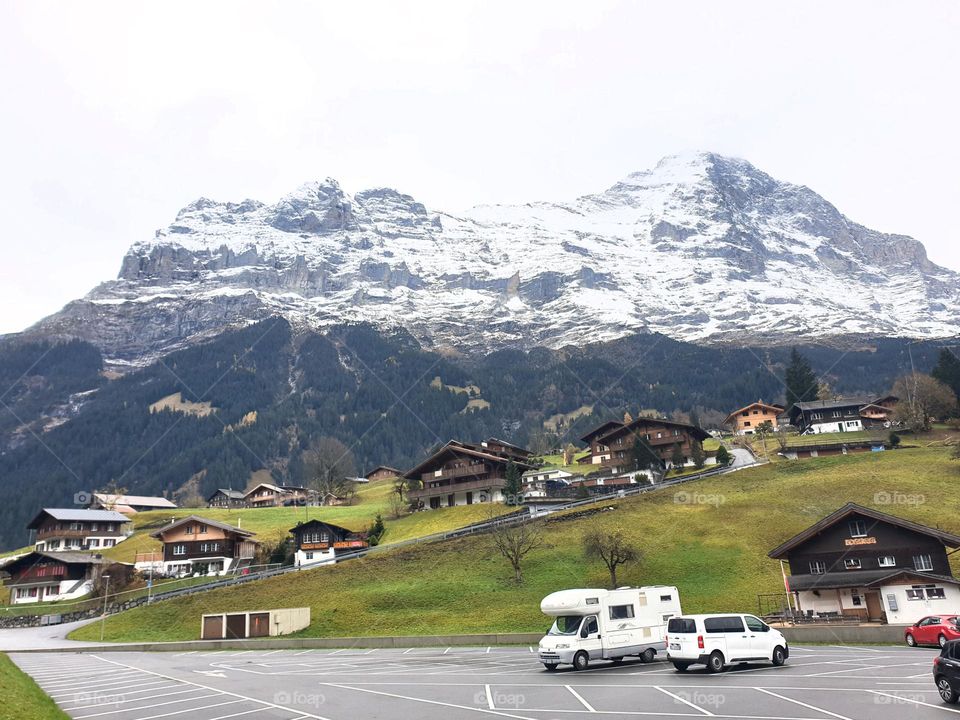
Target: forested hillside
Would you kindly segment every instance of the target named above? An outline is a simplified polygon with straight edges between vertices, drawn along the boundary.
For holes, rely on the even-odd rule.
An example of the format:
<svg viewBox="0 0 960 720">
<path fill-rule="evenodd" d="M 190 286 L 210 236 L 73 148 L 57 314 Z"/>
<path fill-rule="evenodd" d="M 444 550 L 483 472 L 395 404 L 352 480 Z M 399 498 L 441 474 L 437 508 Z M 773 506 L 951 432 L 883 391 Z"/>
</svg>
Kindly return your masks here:
<svg viewBox="0 0 960 720">
<path fill-rule="evenodd" d="M 336 327 L 324 335 L 294 332 L 285 320 L 276 318 L 223 334 L 208 342 L 167 356 L 153 365 L 117 378 L 103 377 L 99 352 L 87 343 L 0 345 L 0 378 L 3 382 L 0 437 L 0 548 L 18 547 L 28 540 L 24 525 L 41 506 L 70 506 L 75 492 L 114 485 L 136 494 L 173 494 L 193 478 L 194 493 L 204 497 L 218 487 L 244 488 L 254 470 L 268 469 L 278 480 L 303 481 L 302 452 L 316 437 L 334 437 L 351 449 L 358 472 L 382 463 L 407 468 L 432 447 L 451 438 L 475 439 L 495 435 L 542 450 L 578 439 L 582 432 L 603 420 L 645 410 L 693 413 L 706 425 L 750 400 L 783 398 L 781 377 L 789 349 L 705 348 L 651 334 L 569 350 L 505 350 L 476 358 L 443 356 L 425 351 L 406 333 L 383 334 L 365 325 Z M 814 346 L 801 349 L 837 392 L 884 392 L 910 365 L 905 341 L 880 340 L 866 350 L 847 352 Z M 150 410 L 153 404 L 178 392 L 186 403 L 209 403 L 210 412 L 199 413 L 173 408 Z M 917 369 L 930 369 L 937 351 L 933 344 L 914 344 L 911 358 Z M 548 417 L 556 431 L 543 429 Z"/>
</svg>

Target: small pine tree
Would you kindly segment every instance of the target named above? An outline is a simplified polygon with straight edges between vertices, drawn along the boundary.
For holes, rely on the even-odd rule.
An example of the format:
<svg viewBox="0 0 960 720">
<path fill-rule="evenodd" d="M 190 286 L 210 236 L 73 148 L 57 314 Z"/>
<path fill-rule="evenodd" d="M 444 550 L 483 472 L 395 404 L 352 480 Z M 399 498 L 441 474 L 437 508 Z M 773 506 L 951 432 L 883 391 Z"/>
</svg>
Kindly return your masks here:
<svg viewBox="0 0 960 720">
<path fill-rule="evenodd" d="M 727 466 L 730 462 L 731 458 L 728 449 L 722 444 L 717 451 L 715 456 L 717 465 L 722 466 Z"/>
<path fill-rule="evenodd" d="M 790 356 L 790 360 L 786 370 L 784 381 L 786 386 L 786 404 L 788 411 L 796 402 L 813 401 L 818 398 L 819 384 L 818 379 L 806 357 L 801 354 L 797 349 L 793 348 Z"/>
<path fill-rule="evenodd" d="M 706 456 L 701 443 L 696 443 L 695 441 L 691 453 L 691 458 L 696 468 L 701 469 L 705 466 Z"/>
<path fill-rule="evenodd" d="M 521 473 L 516 464 L 511 461 L 507 464 L 503 489 L 503 493 L 505 497 L 505 504 L 510 505 L 517 505 L 522 504 L 522 482 Z"/>
<path fill-rule="evenodd" d="M 375 516 L 375 520 L 368 532 L 367 540 L 370 546 L 378 545 L 385 531 L 385 526 L 381 514 L 379 513 Z"/>
<path fill-rule="evenodd" d="M 675 472 L 681 472 L 686 460 L 681 447 L 679 444 L 675 444 L 671 456 L 671 463 Z"/>
<path fill-rule="evenodd" d="M 891 431 L 889 435 L 889 442 L 890 446 L 894 448 L 900 445 L 901 441 L 900 436 L 896 433 Z"/>
</svg>

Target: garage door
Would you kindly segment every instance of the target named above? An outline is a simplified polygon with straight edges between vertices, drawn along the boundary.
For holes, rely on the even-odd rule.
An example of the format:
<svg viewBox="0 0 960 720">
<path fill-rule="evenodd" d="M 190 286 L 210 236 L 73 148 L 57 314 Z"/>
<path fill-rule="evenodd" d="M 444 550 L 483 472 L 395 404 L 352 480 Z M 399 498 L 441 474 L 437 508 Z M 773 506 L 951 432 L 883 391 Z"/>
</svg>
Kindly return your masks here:
<svg viewBox="0 0 960 720">
<path fill-rule="evenodd" d="M 250 616 L 250 637 L 265 637 L 269 636 L 269 613 L 252 613 Z"/>
<path fill-rule="evenodd" d="M 227 615 L 226 639 L 241 639 L 246 637 L 246 614 Z"/>
</svg>

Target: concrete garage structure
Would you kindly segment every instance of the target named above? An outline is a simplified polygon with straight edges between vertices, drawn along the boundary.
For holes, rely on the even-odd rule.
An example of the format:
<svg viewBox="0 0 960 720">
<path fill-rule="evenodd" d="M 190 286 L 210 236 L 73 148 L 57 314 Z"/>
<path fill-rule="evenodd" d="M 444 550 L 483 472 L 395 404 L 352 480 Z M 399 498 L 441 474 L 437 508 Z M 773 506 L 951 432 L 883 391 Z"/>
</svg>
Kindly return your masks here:
<svg viewBox="0 0 960 720">
<path fill-rule="evenodd" d="M 840 619 L 895 624 L 910 624 L 929 614 L 960 614 L 960 581 L 953 577 L 945 548 L 960 548 L 960 536 L 852 503 L 849 503 L 771 551 L 768 557 L 789 563 L 791 574 L 784 577 L 787 592 L 792 596 L 793 610 L 810 619 Z"/>
<path fill-rule="evenodd" d="M 201 620 L 201 638 L 205 640 L 236 639 L 271 637 L 289 634 L 308 627 L 310 623 L 310 607 L 228 613 L 204 614 Z"/>
</svg>

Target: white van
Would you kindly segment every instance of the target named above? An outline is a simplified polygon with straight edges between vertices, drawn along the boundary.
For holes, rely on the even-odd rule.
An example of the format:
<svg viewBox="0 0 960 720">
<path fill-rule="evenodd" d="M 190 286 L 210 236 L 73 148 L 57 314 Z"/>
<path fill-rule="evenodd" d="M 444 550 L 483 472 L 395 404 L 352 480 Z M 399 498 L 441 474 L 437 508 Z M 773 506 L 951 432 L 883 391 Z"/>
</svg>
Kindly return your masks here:
<svg viewBox="0 0 960 720">
<path fill-rule="evenodd" d="M 552 593 L 541 601 L 542 613 L 557 618 L 548 633 L 539 643 L 539 659 L 549 671 L 555 670 L 559 664 L 572 664 L 576 670 L 586 669 L 590 661 L 604 659 L 620 662 L 626 656 L 637 656 L 644 662 L 652 662 L 657 652 L 665 649 L 664 639 L 668 620 L 681 612 L 679 594 L 675 586 L 649 586 L 640 588 L 596 589 L 573 589 Z"/>
<path fill-rule="evenodd" d="M 760 661 L 771 662 L 776 666 L 783 665 L 789 655 L 789 645 L 781 633 L 753 615 L 743 614 L 705 614 L 673 617 L 669 620 L 667 628 L 667 655 L 678 671 L 684 672 L 692 664 L 704 664 L 710 672 L 721 672 L 727 665 Z"/>
</svg>

